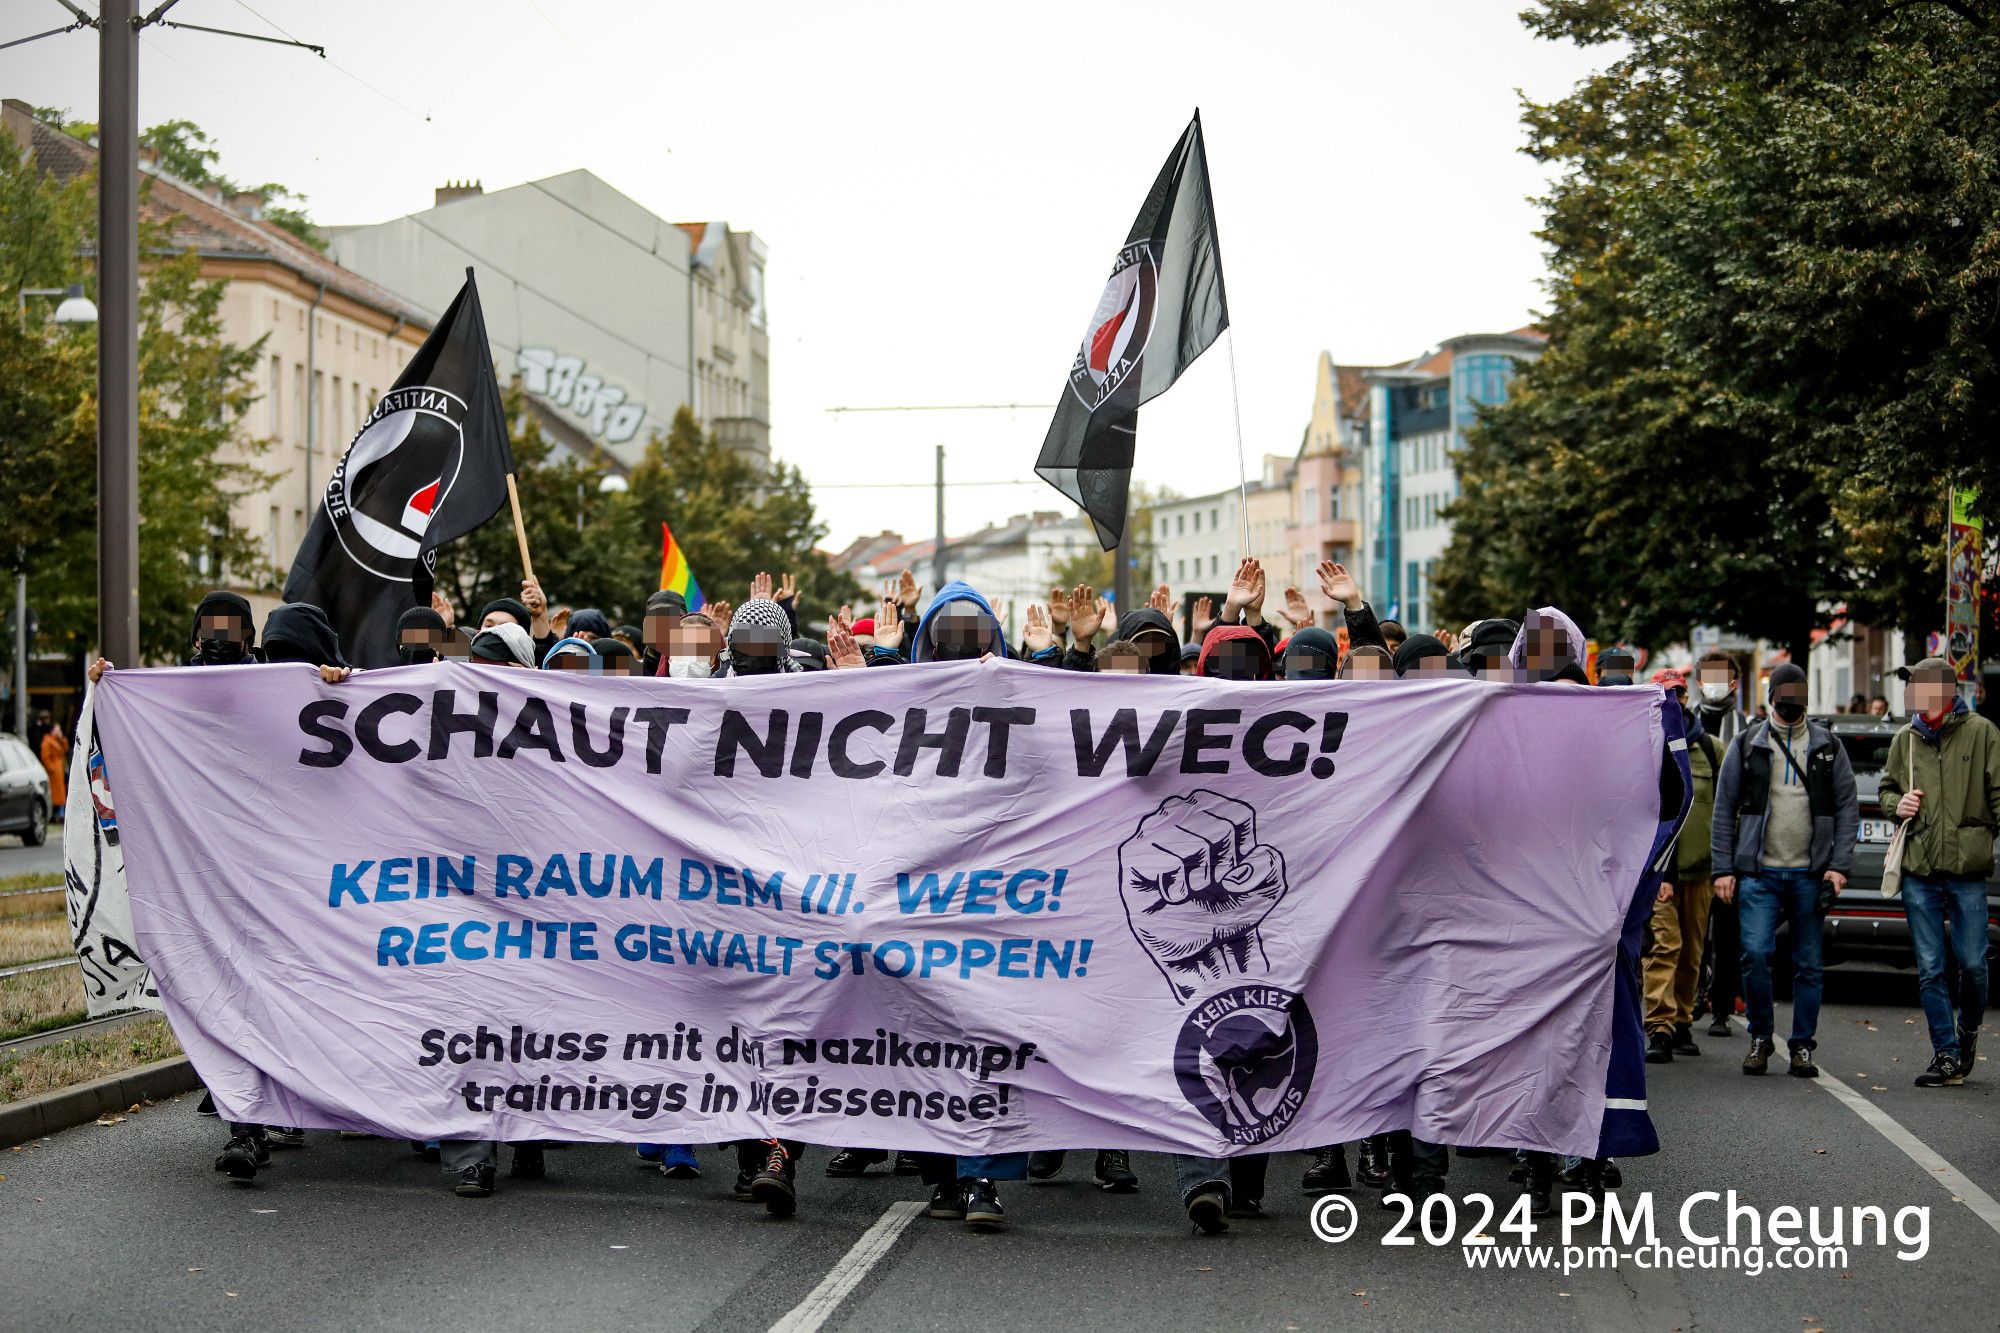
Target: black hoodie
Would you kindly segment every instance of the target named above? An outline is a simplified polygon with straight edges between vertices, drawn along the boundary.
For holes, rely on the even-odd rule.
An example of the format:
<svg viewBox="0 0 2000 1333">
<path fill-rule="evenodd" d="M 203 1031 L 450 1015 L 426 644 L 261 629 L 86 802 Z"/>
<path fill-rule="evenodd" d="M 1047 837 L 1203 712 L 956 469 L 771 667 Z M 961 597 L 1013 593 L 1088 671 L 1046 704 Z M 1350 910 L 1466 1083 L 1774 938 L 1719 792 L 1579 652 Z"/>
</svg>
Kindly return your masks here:
<svg viewBox="0 0 2000 1333">
<path fill-rule="evenodd" d="M 252 609 L 246 599 L 235 593 L 218 590 L 205 594 L 194 612 L 192 637 L 193 649 L 186 665 L 224 665 L 254 662 L 262 660 L 256 649 L 257 635 Z M 240 655 L 232 657 L 220 656 L 202 646 L 202 619 L 214 616 L 230 616 L 240 620 L 245 635 Z"/>
<path fill-rule="evenodd" d="M 293 603 L 279 606 L 268 615 L 264 629 L 265 657 L 270 662 L 302 662 L 314 665 L 346 666 L 337 635 L 322 608 L 310 604 Z"/>
</svg>

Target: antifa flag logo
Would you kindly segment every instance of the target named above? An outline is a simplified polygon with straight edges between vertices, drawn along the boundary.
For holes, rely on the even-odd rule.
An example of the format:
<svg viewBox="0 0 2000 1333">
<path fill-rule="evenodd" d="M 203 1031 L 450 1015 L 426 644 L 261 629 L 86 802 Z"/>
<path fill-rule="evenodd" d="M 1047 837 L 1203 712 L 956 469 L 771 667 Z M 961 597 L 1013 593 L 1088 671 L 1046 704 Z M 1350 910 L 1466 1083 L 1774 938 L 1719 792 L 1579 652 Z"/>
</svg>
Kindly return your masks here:
<svg viewBox="0 0 2000 1333">
<path fill-rule="evenodd" d="M 465 401 L 446 391 L 426 386 L 392 391 L 382 399 L 373 418 L 356 439 L 328 485 L 324 505 L 343 550 L 358 565 L 383 579 L 410 582 L 410 564 L 418 558 L 432 517 L 458 475 L 464 451 Z"/>
<path fill-rule="evenodd" d="M 1095 310 L 1070 373 L 1070 387 L 1086 410 L 1095 411 L 1137 370 L 1151 334 L 1157 308 L 1158 272 L 1148 243 L 1138 242 L 1122 248 Z"/>
</svg>

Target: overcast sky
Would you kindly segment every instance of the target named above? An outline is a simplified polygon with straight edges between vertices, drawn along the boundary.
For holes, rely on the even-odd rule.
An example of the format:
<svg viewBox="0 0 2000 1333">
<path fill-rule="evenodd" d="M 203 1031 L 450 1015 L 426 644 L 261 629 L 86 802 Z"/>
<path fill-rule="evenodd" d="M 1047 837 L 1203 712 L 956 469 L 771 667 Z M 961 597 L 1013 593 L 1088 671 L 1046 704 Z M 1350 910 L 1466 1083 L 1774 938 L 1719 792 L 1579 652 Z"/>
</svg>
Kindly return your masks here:
<svg viewBox="0 0 2000 1333">
<path fill-rule="evenodd" d="M 1068 3 L 640 3 L 630 0 L 182 0 L 171 16 L 189 23 L 290 34 L 327 47 L 328 55 L 153 28 L 142 38 L 141 125 L 191 118 L 216 137 L 231 177 L 292 184 L 321 223 L 375 222 L 427 207 L 446 178 L 481 178 L 489 189 L 585 167 L 669 220 L 724 219 L 768 242 L 774 447 L 815 483 L 833 546 L 886 527 L 923 537 L 933 525 L 929 490 L 834 488 L 931 481 L 934 444 L 946 444 L 950 479 L 1030 484 L 952 489 L 947 522 L 954 532 L 1031 508 L 1067 508 L 1031 471 L 1050 411 L 830 415 L 831 406 L 1053 402 L 1113 259 L 1152 179 L 1196 106 L 1202 108 L 1234 334 L 1243 437 L 1253 475 L 1262 453 L 1294 451 L 1308 415 L 1317 353 L 1363 364 L 1403 360 L 1456 333 L 1518 328 L 1542 302 L 1534 195 L 1545 175 L 1522 154 L 1517 95 L 1554 96 L 1599 62 L 1595 54 L 1532 40 L 1516 17 L 1525 0 L 1314 0 L 1290 4 Z M 1138 476 L 1193 494 L 1235 484 L 1236 455 L 1227 338 L 1141 415 Z M 0 53 L 0 92 L 95 118 L 95 34 L 76 33 Z M 56 0 L 8 0 L 0 40 L 65 21 Z"/>
</svg>

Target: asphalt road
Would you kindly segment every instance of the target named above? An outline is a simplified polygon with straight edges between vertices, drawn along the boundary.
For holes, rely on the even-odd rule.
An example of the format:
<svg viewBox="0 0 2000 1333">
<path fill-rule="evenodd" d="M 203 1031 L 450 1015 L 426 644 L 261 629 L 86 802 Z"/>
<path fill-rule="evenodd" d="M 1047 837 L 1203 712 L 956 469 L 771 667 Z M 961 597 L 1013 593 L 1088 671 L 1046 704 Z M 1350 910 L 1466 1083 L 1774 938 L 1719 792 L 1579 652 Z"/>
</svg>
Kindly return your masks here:
<svg viewBox="0 0 2000 1333">
<path fill-rule="evenodd" d="M 858 1279 L 820 1327 L 854 1329 L 1218 1328 L 1747 1329 L 1992 1329 L 2000 1300 L 2000 1216 L 1991 1221 L 1824 1087 L 1780 1075 L 1746 1079 L 1736 1069 L 1746 1041 L 1737 1037 L 1651 1073 L 1650 1103 L 1666 1144 L 1659 1156 L 1624 1163 L 1626 1202 L 1652 1190 L 1662 1241 L 1680 1244 L 1679 1207 L 1696 1190 L 1735 1191 L 1748 1205 L 1928 1207 L 1928 1253 L 1910 1262 L 1874 1245 L 1853 1246 L 1836 1271 L 1655 1271 L 1624 1262 L 1614 1271 L 1470 1271 L 1459 1248 L 1382 1246 L 1391 1217 L 1362 1195 L 1358 1234 L 1337 1246 L 1313 1238 L 1296 1184 L 1304 1157 L 1273 1162 L 1267 1216 L 1212 1239 L 1193 1236 L 1179 1211 L 1165 1158 L 1140 1157 L 1141 1193 L 1112 1198 L 1089 1187 L 1087 1154 L 1072 1154 L 1066 1180 L 1005 1187 L 1011 1229 L 991 1236 L 917 1216 L 865 1267 L 842 1260 L 894 1204 L 923 1197 L 914 1179 L 826 1180 L 823 1149 L 807 1158 L 799 1217 L 783 1223 L 729 1197 L 733 1157 L 704 1150 L 702 1180 L 669 1182 L 614 1147 L 551 1151 L 546 1181 L 508 1182 L 488 1201 L 461 1201 L 401 1143 L 313 1134 L 248 1185 L 234 1185 L 209 1169 L 223 1131 L 192 1113 L 192 1096 L 0 1154 L 0 1327 L 20 1328 L 771 1329 L 838 1269 Z M 2000 1070 L 1955 1090 L 1917 1090 L 1909 1082 L 1929 1057 L 1907 979 L 1836 978 L 1820 1030 L 1823 1067 L 1989 1195 L 2000 1195 Z M 1509 1198 L 1504 1158 L 1454 1159 L 1451 1189 Z"/>
<path fill-rule="evenodd" d="M 48 871 L 60 874 L 63 868 L 62 839 L 62 825 L 58 823 L 51 825 L 47 839 L 42 847 L 26 847 L 18 835 L 0 835 L 0 877 L 35 871 Z"/>
</svg>

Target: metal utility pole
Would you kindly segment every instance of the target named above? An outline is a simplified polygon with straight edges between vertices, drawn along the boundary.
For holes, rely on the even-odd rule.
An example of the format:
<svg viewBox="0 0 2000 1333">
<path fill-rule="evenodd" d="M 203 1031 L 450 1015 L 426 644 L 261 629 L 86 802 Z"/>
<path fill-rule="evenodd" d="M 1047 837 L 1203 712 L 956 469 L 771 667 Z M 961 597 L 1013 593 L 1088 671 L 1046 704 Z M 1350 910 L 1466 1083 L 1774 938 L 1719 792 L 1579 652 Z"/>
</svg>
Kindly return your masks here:
<svg viewBox="0 0 2000 1333">
<path fill-rule="evenodd" d="M 30 725 L 27 702 L 28 698 L 28 652 L 29 642 L 28 627 L 27 581 L 25 571 L 16 574 L 15 591 L 14 682 L 16 732 L 24 743 L 28 742 Z"/>
<path fill-rule="evenodd" d="M 99 17 L 100 52 L 98 273 L 100 310 L 98 431 L 99 499 L 98 639 L 102 655 L 123 668 L 141 666 L 139 641 L 137 410 L 138 351 L 137 346 L 137 17 L 135 0 L 103 0 Z"/>
<path fill-rule="evenodd" d="M 933 597 L 944 587 L 947 576 L 947 559 L 945 509 L 945 447 L 939 443 L 936 448 L 935 499 L 935 537 L 933 583 Z"/>
<path fill-rule="evenodd" d="M 1111 553 L 1114 568 L 1113 593 L 1114 610 L 1117 618 L 1121 618 L 1135 608 L 1132 598 L 1132 576 L 1130 554 L 1132 547 L 1131 535 L 1129 531 L 1131 518 L 1128 512 L 1127 532 L 1125 537 Z"/>
</svg>

